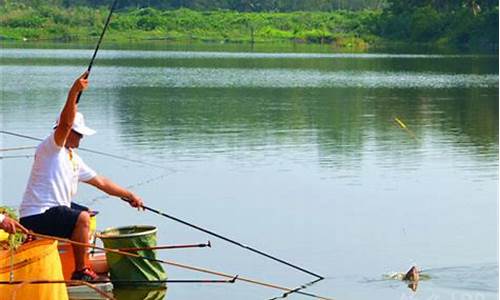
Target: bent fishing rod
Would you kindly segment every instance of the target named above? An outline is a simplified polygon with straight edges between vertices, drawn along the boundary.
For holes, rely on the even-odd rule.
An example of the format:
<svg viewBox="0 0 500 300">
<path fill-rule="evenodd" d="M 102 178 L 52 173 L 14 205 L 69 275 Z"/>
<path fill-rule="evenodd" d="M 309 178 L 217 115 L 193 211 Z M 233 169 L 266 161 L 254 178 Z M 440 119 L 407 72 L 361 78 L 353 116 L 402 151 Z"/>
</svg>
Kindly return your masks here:
<svg viewBox="0 0 500 300">
<path fill-rule="evenodd" d="M 112 4 L 108 15 L 102 32 L 99 39 L 88 67 L 87 72 L 84 78 L 87 79 L 89 76 L 96 56 L 99 49 L 105 33 L 107 30 L 111 17 L 113 13 L 118 0 L 114 0 Z M 76 103 L 78 104 L 81 96 L 82 95 L 82 91 L 80 91 L 77 97 Z"/>
<path fill-rule="evenodd" d="M 313 276 L 321 280 L 325 278 L 324 277 L 284 260 L 271 255 L 267 253 L 247 245 L 241 243 L 237 241 L 224 236 L 217 233 L 201 227 L 183 220 L 150 207 L 146 206 L 142 206 L 142 209 L 150 211 L 154 213 L 175 221 L 182 224 L 203 232 L 240 247 L 263 256 L 280 263 Z M 130 204 L 130 200 L 124 197 L 120 199 Z"/>
</svg>

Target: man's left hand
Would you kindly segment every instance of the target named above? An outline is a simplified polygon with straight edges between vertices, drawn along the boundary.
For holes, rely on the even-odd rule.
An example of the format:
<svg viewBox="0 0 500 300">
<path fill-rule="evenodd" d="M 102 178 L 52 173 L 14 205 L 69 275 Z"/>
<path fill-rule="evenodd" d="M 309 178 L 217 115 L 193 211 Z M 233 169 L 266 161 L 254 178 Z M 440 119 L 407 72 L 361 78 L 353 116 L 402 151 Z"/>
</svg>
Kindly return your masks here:
<svg viewBox="0 0 500 300">
<path fill-rule="evenodd" d="M 144 209 L 143 206 L 144 204 L 141 198 L 138 196 L 132 193 L 127 197 L 129 204 L 133 207 L 135 207 L 139 209 Z"/>
</svg>

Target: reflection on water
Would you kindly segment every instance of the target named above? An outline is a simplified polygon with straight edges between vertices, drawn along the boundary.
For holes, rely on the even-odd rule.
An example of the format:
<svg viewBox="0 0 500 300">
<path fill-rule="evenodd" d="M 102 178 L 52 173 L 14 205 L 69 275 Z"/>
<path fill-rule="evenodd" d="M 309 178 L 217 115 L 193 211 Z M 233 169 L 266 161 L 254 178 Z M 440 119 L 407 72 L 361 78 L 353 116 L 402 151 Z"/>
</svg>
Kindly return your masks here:
<svg viewBox="0 0 500 300">
<path fill-rule="evenodd" d="M 387 270 L 416 261 L 423 265 L 470 265 L 497 260 L 498 128 L 498 56 L 302 54 L 242 53 L 182 52 L 174 51 L 103 51 L 99 55 L 91 76 L 90 89 L 84 93 L 80 106 L 88 122 L 99 133 L 83 141 L 83 146 L 175 169 L 165 177 L 156 169 L 81 152 L 88 163 L 104 174 L 125 185 L 132 185 L 149 205 L 250 244 L 330 278 L 311 287 L 311 292 L 341 299 L 398 299 L 410 292 L 403 283 L 394 280 L 360 285 L 359 278 L 378 278 Z M 42 138 L 49 132 L 66 96 L 67 88 L 88 62 L 89 50 L 36 50 L 0 49 L 2 128 Z M 299 286 L 308 278 L 218 242 L 210 252 L 161 252 L 161 257 L 238 274 Z M 485 269 L 428 269 L 430 280 L 422 280 L 416 294 L 427 299 L 436 295 L 445 299 L 466 287 L 492 300 L 499 289 L 492 283 L 494 264 Z M 159 242 L 166 243 L 206 240 L 205 236 L 117 205 L 113 200 L 98 198 L 101 194 L 82 187 L 81 199 L 100 199 L 92 203 L 102 213 L 102 228 L 136 224 L 153 224 L 159 227 Z M 275 293 L 242 285 L 221 288 L 176 286 L 169 291 L 169 296 L 178 299 L 213 298 L 270 299 Z M 31 160 L 2 160 L 2 201 L 16 207 L 22 195 Z M 31 146 L 29 141 L 1 136 L 4 147 Z M 194 276 L 172 268 L 168 272 L 177 278 Z M 411 136 L 395 122 L 399 118 L 416 137 Z"/>
<path fill-rule="evenodd" d="M 121 287 L 113 289 L 113 296 L 118 300 L 163 300 L 167 299 L 166 295 L 168 289 L 166 288 L 157 289 L 139 288 L 125 288 Z"/>
</svg>

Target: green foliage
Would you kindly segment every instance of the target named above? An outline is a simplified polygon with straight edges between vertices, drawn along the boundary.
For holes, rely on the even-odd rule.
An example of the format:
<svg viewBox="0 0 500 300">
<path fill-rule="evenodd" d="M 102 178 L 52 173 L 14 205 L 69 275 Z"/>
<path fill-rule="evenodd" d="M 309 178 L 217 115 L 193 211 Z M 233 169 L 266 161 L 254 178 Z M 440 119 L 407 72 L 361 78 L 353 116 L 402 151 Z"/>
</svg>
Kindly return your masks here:
<svg viewBox="0 0 500 300">
<path fill-rule="evenodd" d="M 306 42 L 317 43 L 331 42 L 333 38 L 333 33 L 348 36 L 359 37 L 368 32 L 370 18 L 378 12 L 361 11 L 356 13 L 338 12 L 246 13 L 218 10 L 220 11 L 201 12 L 188 9 L 168 10 L 160 10 L 150 7 L 116 12 L 110 25 L 111 30 L 108 34 L 108 39 L 123 39 L 124 35 L 129 39 L 134 35 L 134 39 L 149 38 L 166 38 L 234 41 L 299 40 Z M 4 27 L 0 33 L 7 34 L 13 28 L 17 29 L 40 28 L 40 37 L 50 37 L 58 40 L 69 41 L 81 38 L 98 36 L 106 14 L 105 8 L 95 9 L 84 7 L 71 7 L 66 9 L 54 6 L 40 5 L 37 9 L 22 10 L 12 7 L 3 10 L 1 22 Z M 20 34 L 15 34 L 10 37 L 17 38 Z M 83 32 L 84 36 L 74 34 Z"/>
<path fill-rule="evenodd" d="M 31 8 L 24 8 L 20 7 L 12 10 L 8 13 L 2 13 L 0 17 L 0 25 L 3 26 L 16 28 L 20 27 L 29 28 L 39 28 L 43 25 L 46 20 L 40 15 L 39 16 L 38 12 Z"/>
<path fill-rule="evenodd" d="M 317 43 L 330 42 L 332 39 L 332 35 L 329 31 L 322 29 L 314 29 L 310 30 L 306 30 L 301 32 L 298 37 L 306 41 L 311 42 Z"/>
<path fill-rule="evenodd" d="M 331 1 L 310 0 L 307 6 L 305 1 L 278 0 L 272 1 L 249 0 L 233 1 L 226 0 L 208 1 L 197 0 L 185 1 L 145 1 L 125 0 L 120 2 L 123 8 L 114 14 L 107 37 L 108 40 L 183 39 L 231 41 L 269 41 L 284 40 L 314 43 L 333 43 L 337 45 L 353 45 L 366 48 L 367 44 L 382 39 L 410 43 L 421 43 L 460 47 L 498 47 L 498 4 L 490 0 L 458 0 L 448 1 L 414 0 L 409 1 L 397 0 L 376 1 L 388 3 L 384 10 L 345 10 L 312 12 L 313 8 L 327 10 L 332 9 Z M 107 15 L 109 3 L 103 0 L 80 0 L 76 1 L 56 0 L 43 1 L 25 0 L 3 0 L 5 5 L 0 6 L 0 34 L 3 38 L 22 39 L 47 39 L 68 41 L 98 37 Z M 356 2 L 356 8 L 369 7 L 368 1 L 337 1 L 338 7 L 346 7 Z M 206 7 L 229 8 L 239 11 L 224 10 L 200 11 L 184 8 L 169 10 L 161 9 L 181 6 L 202 9 Z M 288 11 L 294 9 L 304 9 L 304 11 L 282 12 L 269 12 L 269 10 Z"/>
<path fill-rule="evenodd" d="M 148 8 L 139 10 L 136 15 L 137 17 L 136 25 L 138 29 L 140 29 L 148 31 L 154 30 L 158 28 L 162 25 L 162 20 L 160 14 L 155 10 L 151 8 Z"/>
<path fill-rule="evenodd" d="M 4 214 L 13 219 L 17 220 L 18 218 L 16 211 L 16 210 L 10 207 L 6 206 L 0 206 L 0 213 L 3 214 Z"/>
<path fill-rule="evenodd" d="M 408 1 L 388 0 L 388 6 L 379 17 L 374 32 L 383 37 L 407 42 L 434 43 L 462 48 L 474 48 L 485 47 L 498 48 L 498 2 L 486 0 L 465 0 L 443 1 L 417 0 Z"/>
<path fill-rule="evenodd" d="M 410 39 L 417 42 L 426 42 L 430 40 L 434 40 L 441 34 L 442 28 L 442 20 L 438 12 L 433 8 L 429 6 L 423 6 L 425 7 L 418 8 L 413 12 L 409 21 L 410 23 Z"/>
<path fill-rule="evenodd" d="M 292 39 L 297 35 L 295 35 L 291 32 L 278 29 L 275 28 L 271 26 L 265 26 L 261 28 L 260 28 L 256 34 L 257 36 L 262 38 L 281 39 Z"/>
<path fill-rule="evenodd" d="M 24 242 L 25 236 L 21 233 L 17 233 L 13 234 L 9 235 L 8 243 L 8 247 L 12 249 L 16 249 Z M 0 213 L 6 215 L 10 218 L 18 221 L 18 217 L 16 212 L 14 209 L 7 206 L 0 206 Z"/>
</svg>

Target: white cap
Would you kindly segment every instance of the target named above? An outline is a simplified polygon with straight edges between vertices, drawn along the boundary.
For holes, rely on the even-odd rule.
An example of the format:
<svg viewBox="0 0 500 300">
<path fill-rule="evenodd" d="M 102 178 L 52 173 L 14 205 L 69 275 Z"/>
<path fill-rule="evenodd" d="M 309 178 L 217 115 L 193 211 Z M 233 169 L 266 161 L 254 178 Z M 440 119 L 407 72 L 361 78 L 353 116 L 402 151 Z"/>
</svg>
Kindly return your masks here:
<svg viewBox="0 0 500 300">
<path fill-rule="evenodd" d="M 72 130 L 73 130 L 80 134 L 88 136 L 92 135 L 96 133 L 96 131 L 86 126 L 83 114 L 79 112 L 77 112 L 73 123 Z M 58 118 L 54 127 L 55 128 L 58 126 L 59 120 Z"/>
</svg>

